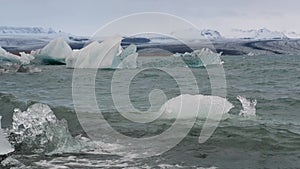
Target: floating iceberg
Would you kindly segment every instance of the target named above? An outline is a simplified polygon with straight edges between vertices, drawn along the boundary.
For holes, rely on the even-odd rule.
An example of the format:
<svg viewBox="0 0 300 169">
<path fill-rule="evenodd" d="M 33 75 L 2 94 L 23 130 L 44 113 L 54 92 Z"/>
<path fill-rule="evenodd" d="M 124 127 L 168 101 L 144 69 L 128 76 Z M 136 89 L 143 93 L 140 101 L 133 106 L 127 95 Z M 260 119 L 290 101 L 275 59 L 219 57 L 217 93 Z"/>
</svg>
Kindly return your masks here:
<svg viewBox="0 0 300 169">
<path fill-rule="evenodd" d="M 66 64 L 67 68 L 106 68 L 110 69 L 110 68 L 114 69 L 121 68 L 136 68 L 137 66 L 136 62 L 138 54 L 136 51 L 137 49 L 135 45 L 129 45 L 124 51 L 120 45 L 121 43 L 121 36 L 116 36 L 111 38 L 107 39 L 100 43 L 99 44 L 96 40 L 87 46 L 79 50 L 74 50 L 73 55 L 68 57 L 66 60 Z"/>
<path fill-rule="evenodd" d="M 121 49 L 122 49 L 120 54 L 116 56 L 115 57 L 112 64 L 112 68 L 117 68 L 122 69 L 126 68 L 128 69 L 133 68 L 137 68 L 137 58 L 138 56 L 137 49 L 136 45 L 130 44 L 124 51 L 120 45 Z"/>
<path fill-rule="evenodd" d="M 256 109 L 255 107 L 257 103 L 257 100 L 256 99 L 252 100 L 249 100 L 244 97 L 240 96 L 237 96 L 237 99 L 241 102 L 242 106 L 243 109 L 241 110 L 240 111 L 239 115 L 242 116 L 256 116 Z"/>
<path fill-rule="evenodd" d="M 20 59 L 19 59 L 22 65 L 26 64 L 30 64 L 30 60 L 31 61 L 36 58 L 30 54 L 26 54 L 25 52 L 21 52 L 19 53 L 20 55 Z"/>
<path fill-rule="evenodd" d="M 203 48 L 200 50 L 196 50 L 190 53 L 189 52 L 185 52 L 184 54 L 179 53 L 175 53 L 173 56 L 177 57 L 181 57 L 183 61 L 187 64 L 188 67 L 205 67 L 209 65 L 218 65 L 223 64 L 223 62 L 220 58 L 220 57 L 222 53 L 216 53 L 207 48 Z"/>
<path fill-rule="evenodd" d="M 0 60 L 5 61 L 16 63 L 23 65 L 29 64 L 32 59 L 33 61 L 34 57 L 32 55 L 28 54 L 27 54 L 24 52 L 20 52 L 20 56 L 16 55 L 13 54 L 8 52 L 2 48 L 0 46 Z"/>
<path fill-rule="evenodd" d="M 170 118 L 184 118 L 182 119 L 189 118 L 203 118 L 201 119 L 208 118 L 214 120 L 214 119 L 218 119 L 221 117 L 225 117 L 224 115 L 228 114 L 229 111 L 234 107 L 227 99 L 217 96 L 194 95 L 184 94 L 171 99 L 166 102 L 160 109 L 160 111 L 163 115 L 163 117 Z"/>
<path fill-rule="evenodd" d="M 83 146 L 81 142 L 75 138 L 72 137 L 68 130 L 67 122 L 63 118 L 62 120 L 58 120 L 51 109 L 47 105 L 38 103 L 31 106 L 26 111 L 22 112 L 19 108 L 14 110 L 13 119 L 13 125 L 10 131 L 10 141 L 15 147 L 18 151 L 40 153 L 53 153 L 70 152 L 82 150 Z"/>
<path fill-rule="evenodd" d="M 5 155 L 10 153 L 14 151 L 14 150 L 8 141 L 8 140 L 4 134 L 3 130 L 1 128 L 1 118 L 2 118 L 0 115 L 0 155 Z"/>
<path fill-rule="evenodd" d="M 72 55 L 72 51 L 71 47 L 67 44 L 63 38 L 59 38 L 54 40 L 53 40 L 46 45 L 46 46 L 41 49 L 34 51 L 31 52 L 31 56 L 32 55 L 37 59 L 42 61 L 43 63 L 48 64 L 65 64 L 65 62 L 66 58 Z"/>
</svg>

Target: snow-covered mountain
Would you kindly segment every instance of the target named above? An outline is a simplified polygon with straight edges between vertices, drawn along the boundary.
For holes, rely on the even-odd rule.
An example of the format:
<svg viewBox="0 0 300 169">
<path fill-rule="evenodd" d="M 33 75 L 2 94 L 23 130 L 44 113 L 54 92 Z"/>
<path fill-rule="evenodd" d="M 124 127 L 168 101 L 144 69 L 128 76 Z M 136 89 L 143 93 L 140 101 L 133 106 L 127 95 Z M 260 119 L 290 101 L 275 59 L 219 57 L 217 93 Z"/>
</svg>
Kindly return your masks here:
<svg viewBox="0 0 300 169">
<path fill-rule="evenodd" d="M 226 37 L 228 38 L 241 39 L 260 40 L 277 39 L 287 39 L 288 37 L 282 32 L 276 31 L 272 31 L 268 29 L 264 28 L 262 29 L 257 29 L 259 30 L 254 29 L 248 30 L 237 29 L 233 29 L 229 36 Z"/>
<path fill-rule="evenodd" d="M 40 27 L 14 27 L 4 26 L 0 26 L 0 35 L 33 35 L 31 34 L 39 35 L 43 34 L 47 35 L 52 34 L 57 34 L 58 32 L 51 28 L 47 28 L 47 29 Z"/>
<path fill-rule="evenodd" d="M 201 35 L 208 39 L 212 40 L 221 39 L 223 38 L 219 32 L 215 30 L 207 29 L 205 29 L 201 31 Z"/>
<path fill-rule="evenodd" d="M 207 38 L 205 39 L 214 40 L 215 40 L 223 38 L 219 32 L 215 30 L 208 29 L 198 30 L 193 28 L 189 28 L 191 29 L 178 30 L 171 32 L 171 36 L 172 35 L 179 37 L 180 37 L 191 40 Z"/>
<path fill-rule="evenodd" d="M 300 38 L 300 34 L 292 31 L 292 32 L 285 31 L 284 34 L 289 38 L 295 38 L 299 39 Z"/>
<path fill-rule="evenodd" d="M 20 27 L 4 26 L 0 26 L 0 46 L 5 48 L 11 51 L 22 51 L 27 50 L 38 49 L 44 46 L 52 40 L 58 38 L 62 38 L 74 48 L 80 48 L 86 43 L 89 41 L 89 37 L 80 36 L 72 35 L 72 34 L 61 31 L 55 31 L 55 30 L 51 28 L 35 27 Z"/>
</svg>

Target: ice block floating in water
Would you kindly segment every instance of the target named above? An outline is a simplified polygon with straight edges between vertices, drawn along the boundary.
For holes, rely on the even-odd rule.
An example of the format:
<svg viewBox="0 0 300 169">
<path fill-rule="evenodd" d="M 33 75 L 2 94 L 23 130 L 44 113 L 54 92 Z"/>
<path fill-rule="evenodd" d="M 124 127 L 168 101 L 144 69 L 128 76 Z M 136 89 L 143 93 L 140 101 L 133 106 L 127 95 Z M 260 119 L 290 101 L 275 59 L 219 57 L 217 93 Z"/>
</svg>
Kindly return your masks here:
<svg viewBox="0 0 300 169">
<path fill-rule="evenodd" d="M 70 46 L 68 44 L 63 38 L 57 38 L 57 39 L 50 41 L 46 46 L 41 49 L 34 51 L 31 52 L 31 56 L 32 54 L 37 60 L 41 60 L 42 63 L 51 64 L 65 64 L 65 60 L 68 56 L 72 55 L 72 50 Z"/>
<path fill-rule="evenodd" d="M 170 118 L 201 118 L 203 119 L 208 118 L 212 120 L 218 120 L 228 113 L 234 106 L 226 99 L 218 96 L 214 96 L 196 95 L 184 94 L 179 96 L 178 96 L 169 100 L 161 107 L 160 112 L 163 112 L 165 117 Z"/>
<path fill-rule="evenodd" d="M 23 65 L 29 64 L 31 60 L 35 59 L 34 58 L 31 54 L 27 54 L 24 52 L 20 52 L 20 56 L 16 55 L 13 54 L 8 52 L 2 48 L 0 46 L 0 61 L 3 60 L 1 61 L 6 61 L 16 63 Z"/>
<path fill-rule="evenodd" d="M 63 119 L 62 120 L 58 120 L 53 112 L 48 105 L 37 103 L 28 108 L 27 110 L 22 112 L 20 109 L 15 109 L 13 116 L 13 126 L 11 130 L 10 129 L 11 143 L 16 146 L 17 146 L 20 151 L 39 153 L 50 153 L 48 154 L 67 152 L 75 152 L 79 151 L 85 147 L 78 139 L 72 137 L 68 130 L 67 121 Z"/>
<path fill-rule="evenodd" d="M 211 50 L 207 48 L 203 48 L 200 50 L 194 50 L 194 51 L 190 53 L 188 52 L 183 53 L 185 54 L 179 53 L 174 54 L 175 57 L 181 57 L 183 61 L 187 64 L 188 67 L 196 67 L 194 68 L 201 67 L 205 67 L 209 65 L 219 65 L 223 64 L 223 62 L 220 58 L 220 57 L 222 53 L 216 53 Z"/>
<path fill-rule="evenodd" d="M 242 106 L 243 109 L 241 110 L 240 111 L 239 115 L 242 116 L 256 116 L 256 109 L 255 107 L 257 103 L 257 100 L 256 99 L 252 100 L 249 99 L 249 100 L 244 97 L 240 96 L 237 96 L 237 99 L 241 102 Z"/>
<path fill-rule="evenodd" d="M 129 45 L 124 51 L 120 45 L 121 43 L 121 36 L 115 36 L 107 39 L 100 43 L 96 41 L 91 43 L 82 49 L 73 51 L 73 54 L 66 58 L 66 62 L 67 68 L 109 68 L 113 69 L 132 68 L 136 68 L 137 64 L 136 62 L 138 54 L 136 51 L 137 49 L 135 45 Z"/>
</svg>

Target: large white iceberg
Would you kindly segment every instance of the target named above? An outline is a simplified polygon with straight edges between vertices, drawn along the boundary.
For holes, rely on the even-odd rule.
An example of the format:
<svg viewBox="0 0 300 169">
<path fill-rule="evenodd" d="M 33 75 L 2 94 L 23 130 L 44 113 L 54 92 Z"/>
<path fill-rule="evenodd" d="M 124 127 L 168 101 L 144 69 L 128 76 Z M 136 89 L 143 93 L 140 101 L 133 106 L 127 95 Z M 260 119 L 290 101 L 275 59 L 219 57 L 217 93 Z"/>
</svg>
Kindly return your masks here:
<svg viewBox="0 0 300 169">
<path fill-rule="evenodd" d="M 5 155 L 10 153 L 14 151 L 14 150 L 8 141 L 8 140 L 4 134 L 3 130 L 1 128 L 1 118 L 2 118 L 0 115 L 0 155 Z"/>
<path fill-rule="evenodd" d="M 175 53 L 174 56 L 177 57 L 181 57 L 183 61 L 187 64 L 188 67 L 205 67 L 209 65 L 218 65 L 223 64 L 223 62 L 220 57 L 222 53 L 216 53 L 211 50 L 208 48 L 203 48 L 200 50 L 195 50 L 190 53 L 189 52 L 181 53 Z"/>
<path fill-rule="evenodd" d="M 70 46 L 65 41 L 63 38 L 58 38 L 54 40 L 53 40 L 46 45 L 46 46 L 41 49 L 34 51 L 31 52 L 31 53 L 35 58 L 40 60 L 44 63 L 49 64 L 59 64 L 57 63 L 65 64 L 65 59 L 71 55 L 72 55 L 72 50 Z"/>
<path fill-rule="evenodd" d="M 35 59 L 34 58 L 31 54 L 27 54 L 24 52 L 20 52 L 20 56 L 16 55 L 13 54 L 8 52 L 4 49 L 0 47 L 0 60 L 5 61 L 16 63 L 24 65 L 29 64 L 31 60 Z"/>
<path fill-rule="evenodd" d="M 178 96 L 167 101 L 160 109 L 161 114 L 164 115 L 161 117 L 170 118 L 180 118 L 184 119 L 197 118 L 203 119 L 208 118 L 212 120 L 218 120 L 221 118 L 225 118 L 229 111 L 234 107 L 227 99 L 217 96 L 194 95 L 187 94 L 183 94 L 183 95 Z"/>
<path fill-rule="evenodd" d="M 136 62 L 138 54 L 136 51 L 137 49 L 135 45 L 129 45 L 124 51 L 120 45 L 121 43 L 121 36 L 114 36 L 114 37 L 107 39 L 100 43 L 96 41 L 91 43 L 85 47 L 79 50 L 74 50 L 72 55 L 66 58 L 66 64 L 67 68 L 110 68 L 114 69 L 121 68 L 136 68 L 137 64 Z"/>
</svg>

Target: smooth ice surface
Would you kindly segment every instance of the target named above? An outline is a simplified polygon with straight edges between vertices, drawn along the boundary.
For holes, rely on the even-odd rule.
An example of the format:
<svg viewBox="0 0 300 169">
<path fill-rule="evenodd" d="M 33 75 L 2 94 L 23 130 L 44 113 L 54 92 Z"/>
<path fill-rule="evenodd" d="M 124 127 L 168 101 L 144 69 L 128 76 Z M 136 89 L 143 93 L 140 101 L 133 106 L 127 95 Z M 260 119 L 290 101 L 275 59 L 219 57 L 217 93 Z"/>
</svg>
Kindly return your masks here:
<svg viewBox="0 0 300 169">
<path fill-rule="evenodd" d="M 65 59 L 71 55 L 72 55 L 72 51 L 71 47 L 67 44 L 63 38 L 58 38 L 54 40 L 53 40 L 50 42 L 44 47 L 43 48 L 36 51 L 32 51 L 31 53 L 36 59 L 40 59 L 44 62 L 47 63 L 56 62 L 61 63 L 65 63 Z"/>
<path fill-rule="evenodd" d="M 0 155 L 3 155 L 13 152 L 14 150 L 8 141 L 8 140 L 4 134 L 3 130 L 1 128 L 1 118 L 2 118 L 0 115 Z"/>
<path fill-rule="evenodd" d="M 250 100 L 249 98 L 249 100 L 242 96 L 237 96 L 237 99 L 241 102 L 242 106 L 243 109 L 241 110 L 240 111 L 239 115 L 242 116 L 256 116 L 256 109 L 255 107 L 257 103 L 257 100 L 256 99 Z"/>
<path fill-rule="evenodd" d="M 67 68 L 114 68 L 112 69 L 119 68 L 137 68 L 136 60 L 138 55 L 136 51 L 136 46 L 132 45 L 128 46 L 124 51 L 120 45 L 121 43 L 121 36 L 115 36 L 110 38 L 109 38 L 100 43 L 96 41 L 91 43 L 85 47 L 79 50 L 74 50 L 72 56 L 69 56 L 66 60 L 66 64 Z"/>
<path fill-rule="evenodd" d="M 217 96 L 194 95 L 192 95 L 188 94 L 185 94 L 178 96 L 169 100 L 161 107 L 160 112 L 162 112 L 164 117 L 171 118 L 203 118 L 218 119 L 221 115 L 221 117 L 226 114 L 234 107 L 227 99 Z"/>
<path fill-rule="evenodd" d="M 176 57 L 181 57 L 183 61 L 187 64 L 188 67 L 205 67 L 209 65 L 218 65 L 223 64 L 223 62 L 220 58 L 220 57 L 222 53 L 216 53 L 211 50 L 207 48 L 203 48 L 200 50 L 196 50 L 190 53 L 188 52 L 183 53 L 185 54 L 177 53 L 173 55 Z"/>
</svg>

